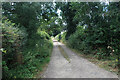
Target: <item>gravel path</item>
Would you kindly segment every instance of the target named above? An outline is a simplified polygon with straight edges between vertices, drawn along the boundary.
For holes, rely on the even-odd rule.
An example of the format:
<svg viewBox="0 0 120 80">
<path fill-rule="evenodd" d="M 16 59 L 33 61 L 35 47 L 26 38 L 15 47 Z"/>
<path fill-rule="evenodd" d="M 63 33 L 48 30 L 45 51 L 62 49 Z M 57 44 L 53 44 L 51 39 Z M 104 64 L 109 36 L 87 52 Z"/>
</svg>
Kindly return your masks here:
<svg viewBox="0 0 120 80">
<path fill-rule="evenodd" d="M 101 68 L 100 68 L 94 64 L 83 58 L 79 56 L 78 56 L 73 52 L 69 49 L 63 44 L 54 40 L 53 43 L 54 41 L 54 45 L 53 52 L 51 58 L 51 60 L 49 64 L 47 69 L 46 70 L 43 75 L 43 78 L 118 78 L 118 76 L 117 75 L 107 71 Z M 67 54 L 69 56 L 70 62 L 65 59 L 61 53 L 58 47 L 59 44 L 64 50 Z"/>
</svg>

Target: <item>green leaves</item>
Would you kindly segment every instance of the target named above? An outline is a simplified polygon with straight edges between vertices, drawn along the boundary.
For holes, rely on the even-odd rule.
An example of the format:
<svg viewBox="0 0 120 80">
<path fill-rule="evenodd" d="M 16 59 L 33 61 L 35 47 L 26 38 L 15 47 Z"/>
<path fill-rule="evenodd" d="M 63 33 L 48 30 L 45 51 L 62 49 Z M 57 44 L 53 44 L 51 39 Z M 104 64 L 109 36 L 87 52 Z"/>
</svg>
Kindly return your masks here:
<svg viewBox="0 0 120 80">
<path fill-rule="evenodd" d="M 119 19 L 119 15 L 120 15 L 118 11 L 120 4 L 118 3 L 110 3 L 110 5 L 105 5 L 105 4 L 90 2 L 92 3 L 86 2 L 83 3 L 68 3 L 72 6 L 68 7 L 73 10 L 75 10 L 75 15 L 73 17 L 72 21 L 78 22 L 78 26 L 75 31 L 76 32 L 72 33 L 68 39 L 68 41 L 71 46 L 71 47 L 76 49 L 81 50 L 85 53 L 91 54 L 90 53 L 94 54 L 92 52 L 92 51 L 97 50 L 97 55 L 100 59 L 111 56 L 110 55 L 110 53 L 112 54 L 115 56 L 115 55 L 119 55 L 118 53 L 120 45 L 120 39 L 117 38 L 120 36 L 120 29 L 119 24 L 120 26 Z M 105 48 L 109 45 L 112 47 L 112 50 L 109 50 Z M 67 26 L 72 29 L 76 26 L 71 26 L 73 27 Z M 98 48 L 100 48 L 102 49 L 100 52 Z M 115 51 L 112 53 L 111 52 L 113 50 Z M 70 32 L 69 30 L 68 32 Z"/>
<path fill-rule="evenodd" d="M 50 40 L 50 36 L 44 31 L 37 30 L 39 31 L 37 32 L 38 34 L 41 38 L 42 39 L 46 39 Z"/>
<path fill-rule="evenodd" d="M 3 48 L 1 48 L 0 51 L 3 51 L 1 52 L 6 53 L 8 51 Z"/>
<path fill-rule="evenodd" d="M 9 78 L 14 75 L 12 73 L 11 71 L 10 73 L 11 68 L 15 65 L 15 62 L 12 61 L 16 61 L 16 60 L 15 56 L 19 53 L 17 52 L 21 52 L 22 51 L 21 48 L 23 45 L 26 38 L 27 33 L 26 35 L 24 28 L 21 30 L 20 28 L 16 27 L 16 25 L 17 24 L 13 23 L 7 19 L 8 20 L 3 19 L 3 22 L 1 28 L 2 26 L 2 40 L 3 38 L 2 47 L 4 47 L 0 50 L 4 53 L 2 56 L 3 62 L 2 67 L 3 65 L 3 74 L 4 72 L 3 76 Z M 9 73 L 7 76 L 6 74 L 9 72 Z M 12 62 L 12 66 L 11 64 Z"/>
</svg>

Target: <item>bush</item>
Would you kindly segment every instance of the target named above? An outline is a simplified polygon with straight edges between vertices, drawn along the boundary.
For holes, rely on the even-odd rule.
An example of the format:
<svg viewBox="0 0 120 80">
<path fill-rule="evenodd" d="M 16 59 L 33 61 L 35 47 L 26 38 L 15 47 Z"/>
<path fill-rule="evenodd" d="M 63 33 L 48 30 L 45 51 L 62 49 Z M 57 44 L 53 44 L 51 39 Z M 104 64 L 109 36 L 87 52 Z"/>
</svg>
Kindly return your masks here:
<svg viewBox="0 0 120 80">
<path fill-rule="evenodd" d="M 2 56 L 3 62 L 3 77 L 7 77 L 11 75 L 11 73 L 9 71 L 17 61 L 17 54 L 22 52 L 22 49 L 21 51 L 23 44 L 24 46 L 27 40 L 26 36 L 27 38 L 27 36 L 26 32 L 24 28 L 21 29 L 16 26 L 14 22 L 13 24 L 12 22 L 8 20 L 4 20 L 1 26 L 2 30 L 2 40 L 3 38 L 2 42 L 2 46 L 1 50 L 3 54 L 2 53 L 3 58 Z M 8 75 L 5 74 L 7 73 Z"/>
<path fill-rule="evenodd" d="M 64 44 L 66 41 L 65 36 L 66 38 L 66 32 L 61 32 L 63 33 L 59 33 L 59 34 L 55 36 L 55 39 L 59 40 L 57 41 L 62 41 Z"/>
<path fill-rule="evenodd" d="M 35 35 L 37 36 L 33 36 L 35 37 L 28 40 L 29 44 L 30 45 L 25 47 L 23 52 L 24 60 L 24 64 L 23 64 L 19 66 L 17 66 L 17 68 L 11 70 L 12 73 L 13 71 L 13 76 L 16 76 L 18 78 L 33 78 L 34 76 L 34 74 L 35 76 L 37 72 L 41 71 L 44 64 L 49 62 L 51 53 L 52 52 L 53 44 L 51 40 L 41 39 L 39 35 Z"/>
<path fill-rule="evenodd" d="M 15 24 L 8 20 L 4 20 L 2 24 L 2 28 L 3 34 L 2 33 L 3 40 L 2 45 L 3 43 L 3 48 L 2 46 L 1 50 L 3 53 L 3 59 L 2 63 L 3 73 L 2 75 L 3 79 L 20 78 L 33 78 L 36 73 L 40 70 L 42 70 L 42 66 L 46 63 L 48 63 L 50 59 L 50 55 L 52 51 L 53 45 L 52 41 L 49 35 L 44 31 L 38 31 L 38 32 L 31 35 L 31 38 L 27 38 L 27 34 L 24 28 L 18 28 Z M 23 60 L 22 61 L 18 60 L 19 59 Z M 18 62 L 20 61 L 20 63 Z"/>
<path fill-rule="evenodd" d="M 49 41 L 50 37 L 49 34 L 48 34 L 44 31 L 39 31 L 39 29 L 37 33 L 41 38 L 42 39 L 48 39 Z"/>
<path fill-rule="evenodd" d="M 59 34 L 55 36 L 55 40 L 56 38 L 59 42 L 61 39 L 61 33 L 59 33 Z"/>
<path fill-rule="evenodd" d="M 37 72 L 43 69 L 42 68 L 42 67 L 44 64 L 49 62 L 51 53 L 52 52 L 53 44 L 51 39 L 49 38 L 50 39 L 46 39 L 45 35 L 47 34 L 48 36 L 47 32 L 46 34 L 39 34 L 38 32 L 38 34 L 34 34 L 31 38 L 30 40 L 29 38 L 27 45 L 29 45 L 25 47 L 23 52 L 24 60 L 24 65 L 20 67 L 18 67 L 18 69 L 14 70 L 13 68 L 13 70 L 15 75 L 13 75 L 19 78 L 33 78 L 36 73 Z M 19 72 L 15 72 L 17 70 L 20 69 L 22 71 L 18 73 Z M 43 31 L 40 32 L 43 33 L 41 32 L 46 33 Z M 24 68 L 24 70 L 21 69 Z M 41 38 L 42 35 L 42 40 Z M 20 73 L 21 75 L 18 74 Z M 25 73 L 27 74 L 24 74 Z"/>
<path fill-rule="evenodd" d="M 83 50 L 85 46 L 84 39 L 85 39 L 85 35 L 84 31 L 83 26 L 78 26 L 76 32 L 69 37 L 68 41 L 71 47 L 79 50 Z"/>
<path fill-rule="evenodd" d="M 72 36 L 71 34 L 68 40 L 68 45 L 73 48 L 83 52 L 85 54 L 93 54 L 96 58 L 101 59 L 110 59 L 111 55 L 113 57 L 117 55 L 118 57 L 119 55 L 118 51 L 119 53 L 118 47 L 120 46 L 119 44 L 119 40 L 114 36 L 118 35 L 119 35 L 117 31 L 117 30 L 115 30 L 116 32 L 115 32 L 111 30 L 108 30 L 111 32 L 109 33 L 106 33 L 106 31 L 104 31 L 108 29 L 107 27 L 105 30 L 101 28 L 102 27 L 95 27 L 90 29 L 90 30 L 87 28 L 84 29 L 83 26 L 78 26 L 75 32 L 74 34 L 73 32 Z M 111 33 L 113 33 L 115 35 L 109 34 Z M 109 27 L 111 27 L 110 25 Z M 91 31 L 93 32 L 90 32 Z M 115 34 L 116 33 L 116 35 Z"/>
<path fill-rule="evenodd" d="M 66 38 L 66 32 L 63 32 L 61 36 L 61 40 L 64 44 L 66 41 L 65 36 Z"/>
</svg>

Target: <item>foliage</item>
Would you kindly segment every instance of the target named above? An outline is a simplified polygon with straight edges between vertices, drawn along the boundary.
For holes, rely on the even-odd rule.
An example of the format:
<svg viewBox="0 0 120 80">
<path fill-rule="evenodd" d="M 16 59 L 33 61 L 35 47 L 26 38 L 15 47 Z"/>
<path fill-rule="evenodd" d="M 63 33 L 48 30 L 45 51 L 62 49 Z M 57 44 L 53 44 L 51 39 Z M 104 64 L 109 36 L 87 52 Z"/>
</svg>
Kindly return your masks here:
<svg viewBox="0 0 120 80">
<path fill-rule="evenodd" d="M 85 2 L 87 3 L 73 3 L 69 4 L 71 5 L 70 9 L 77 11 L 74 13 L 76 13 L 73 20 L 75 21 L 79 21 L 79 23 L 78 25 L 86 26 L 84 28 L 85 32 L 84 30 L 84 37 L 81 32 L 80 34 L 81 31 L 80 31 L 76 29 L 76 32 L 70 36 L 72 36 L 73 37 L 69 39 L 70 43 L 74 46 L 74 45 L 78 46 L 76 45 L 81 45 L 82 43 L 86 45 L 87 48 L 93 49 L 97 49 L 99 48 L 104 49 L 103 51 L 108 54 L 105 55 L 108 56 L 110 55 L 110 50 L 107 49 L 108 46 L 111 46 L 113 50 L 115 50 L 114 53 L 116 54 L 119 52 L 115 52 L 116 50 L 114 49 L 117 49 L 118 51 L 118 45 L 116 44 L 119 44 L 118 35 L 120 35 L 119 32 L 119 28 L 118 24 L 119 20 L 118 17 L 119 13 L 116 11 L 114 11 L 113 7 L 115 7 L 117 10 L 118 8 L 117 6 L 116 8 L 115 5 L 119 6 L 119 3 L 110 3 L 110 5 L 106 5 L 101 3 L 95 3 L 93 2 L 89 3 Z M 115 19 L 116 20 L 111 19 L 113 15 L 114 15 Z M 118 15 L 115 15 L 113 14 L 115 13 Z M 100 21 L 104 21 L 103 23 Z M 82 42 L 79 41 L 83 40 L 82 41 Z M 75 38 L 76 40 L 73 39 Z M 111 12 L 115 12 L 113 13 Z M 73 40 L 73 44 L 72 42 Z"/>
<path fill-rule="evenodd" d="M 117 55 L 118 56 L 120 55 L 119 53 L 120 43 L 120 39 L 117 38 L 120 36 L 119 17 L 120 14 L 118 13 L 120 4 L 119 2 L 117 3 L 109 3 L 109 5 L 102 3 L 89 2 L 77 3 L 76 3 L 73 2 L 68 4 L 70 5 L 68 9 L 76 11 L 75 12 L 75 14 L 71 17 L 75 17 L 70 21 L 78 22 L 77 27 L 74 33 L 71 33 L 67 41 L 68 43 L 71 47 L 81 51 L 86 54 L 92 54 L 99 59 L 107 59 L 109 56 L 109 59 L 112 55 L 113 57 Z M 77 26 L 73 25 L 75 26 L 67 26 L 70 28 L 74 28 Z M 70 32 L 67 27 L 67 34 L 68 33 Z M 68 15 L 66 15 L 70 17 L 72 16 Z M 66 8 L 65 10 L 67 10 Z M 64 14 L 64 11 L 63 12 Z"/>
<path fill-rule="evenodd" d="M 3 76 L 9 76 L 11 75 L 11 71 L 10 73 L 8 73 L 9 69 L 10 69 L 14 66 L 10 64 L 15 64 L 13 63 L 17 62 L 16 54 L 17 56 L 17 54 L 22 52 L 21 48 L 25 45 L 27 38 L 26 40 L 27 34 L 24 28 L 20 29 L 21 28 L 16 27 L 15 23 L 11 23 L 11 20 L 10 22 L 7 18 L 7 20 L 3 20 L 3 22 L 1 26 L 2 28 L 2 37 L 3 41 L 2 42 L 2 46 L 1 51 L 3 52 L 2 56 L 3 56 L 2 60 L 3 58 Z M 7 74 L 9 75 L 6 75 Z"/>
<path fill-rule="evenodd" d="M 49 62 L 50 58 L 50 55 L 52 50 L 53 44 L 52 46 L 52 41 L 47 39 L 40 39 L 42 38 L 38 35 L 34 36 L 34 39 L 29 39 L 28 41 L 29 45 L 25 47 L 23 52 L 24 60 L 24 64 L 21 65 L 16 67 L 16 68 L 11 70 L 12 74 L 18 78 L 33 78 L 36 73 L 37 72 L 42 70 L 44 64 Z"/>
<path fill-rule="evenodd" d="M 4 12 L 3 15 L 10 19 L 13 22 L 20 25 L 19 27 L 23 26 L 24 27 L 25 27 L 27 32 L 29 36 L 28 35 L 29 39 L 32 35 L 32 34 L 36 32 L 39 27 L 42 31 L 46 31 L 51 37 L 53 35 L 54 36 L 59 33 L 62 27 L 60 23 L 61 22 L 60 18 L 56 17 L 58 16 L 56 12 L 57 12 L 56 9 L 53 8 L 55 8 L 51 2 L 47 3 L 39 2 L 41 3 L 29 2 L 22 2 L 18 3 L 20 2 L 15 3 L 17 2 L 13 2 L 11 3 L 7 2 L 2 4 L 3 12 Z M 55 23 L 56 21 L 57 23 L 57 24 Z"/>
<path fill-rule="evenodd" d="M 67 42 L 71 47 L 83 52 L 85 54 L 92 54 L 99 59 L 107 59 L 107 58 L 111 59 L 111 57 L 115 59 L 114 56 L 120 56 L 119 51 L 120 53 L 120 38 L 119 40 L 120 32 L 120 12 L 119 14 L 120 8 L 120 2 L 114 3 L 105 4 L 101 2 L 97 3 L 93 2 L 86 2 L 78 3 L 80 2 L 74 3 L 75 2 L 55 3 L 45 3 L 25 2 L 19 3 L 14 2 L 10 3 L 4 3 L 6 2 L 2 3 L 3 13 L 2 11 L 3 16 L 6 16 L 3 21 L 2 25 L 3 35 L 2 33 L 3 41 L 3 48 L 0 49 L 3 53 L 3 67 L 4 75 L 3 73 L 4 78 L 19 77 L 19 78 L 30 77 L 32 78 L 34 74 L 39 68 L 42 69 L 40 66 L 49 61 L 50 53 L 52 49 L 52 42 L 50 36 L 56 36 L 56 38 L 60 41 Z M 24 56 L 22 59 L 22 64 L 19 64 L 19 61 L 17 61 L 18 55 Z M 61 10 L 60 14 L 62 18 L 59 18 L 58 15 L 57 10 Z M 60 31 L 65 30 L 66 32 L 61 33 L 63 32 Z M 119 61 L 119 57 L 117 60 Z M 10 20 L 5 20 L 8 19 Z"/>
<path fill-rule="evenodd" d="M 2 64 L 3 68 L 3 77 L 4 79 L 17 78 L 33 78 L 36 72 L 37 72 L 42 69 L 43 64 L 47 63 L 49 62 L 49 58 L 52 50 L 53 45 L 49 35 L 44 31 L 39 31 L 38 29 L 38 33 L 31 37 L 31 39 L 28 39 L 26 44 L 25 45 L 26 37 L 27 36 L 25 32 L 25 31 L 20 30 L 20 29 L 14 26 L 16 25 L 12 23 L 8 20 L 6 20 L 2 23 L 3 35 L 2 33 L 3 41 L 3 48 L 1 49 L 3 52 L 3 60 Z M 22 64 L 17 63 L 17 59 L 16 58 L 18 53 L 21 53 L 23 56 L 22 60 Z"/>
<path fill-rule="evenodd" d="M 76 47 L 82 44 L 79 42 L 82 42 L 84 38 L 83 39 L 84 35 L 84 31 L 82 26 L 78 26 L 77 29 L 77 31 L 69 37 L 68 41 L 70 44 L 70 46 L 71 44 L 73 48 L 78 48 Z M 82 38 L 79 38 L 80 37 Z M 79 48 L 80 48 L 80 47 L 79 46 Z"/>
<path fill-rule="evenodd" d="M 42 39 L 46 39 L 50 40 L 50 36 L 44 31 L 39 31 L 37 32 L 39 36 L 40 35 L 41 40 Z"/>
<path fill-rule="evenodd" d="M 1 48 L 1 50 L 3 53 L 3 65 L 2 63 L 3 69 L 3 77 L 4 79 L 17 78 L 33 78 L 36 73 L 38 70 L 42 70 L 44 64 L 49 62 L 50 58 L 50 54 L 52 50 L 52 42 L 49 35 L 44 31 L 42 31 L 36 26 L 40 25 L 39 22 L 39 20 L 35 19 L 37 17 L 34 17 L 39 15 L 33 13 L 37 13 L 35 12 L 37 11 L 33 10 L 37 6 L 38 8 L 38 4 L 31 3 L 33 4 L 25 3 L 14 3 L 14 5 L 12 5 L 8 3 L 3 3 L 3 8 L 4 14 L 2 15 L 6 15 L 6 16 L 3 21 L 2 25 L 3 35 L 2 33 L 3 40 L 2 45 L 3 43 L 3 48 Z M 18 10 L 23 10 L 23 12 L 25 11 L 25 13 L 22 13 Z M 12 21 L 7 20 L 5 19 L 8 18 Z M 20 62 L 19 64 L 18 58 L 20 58 Z M 15 9 L 14 12 L 11 10 Z M 32 11 L 30 14 L 29 11 Z M 28 15 L 25 14 L 29 13 L 28 14 Z M 35 14 L 33 15 L 31 14 Z M 27 35 L 28 33 L 28 37 Z M 33 6 L 30 6 L 31 5 Z M 10 7 L 7 7 L 8 6 Z M 28 7 L 29 6 L 31 7 Z M 18 25 L 20 26 L 17 26 Z"/>
<path fill-rule="evenodd" d="M 60 34 L 60 30 L 61 31 L 63 26 L 61 26 L 61 22 L 62 22 L 60 18 L 54 17 L 52 17 L 49 21 L 45 20 L 41 20 L 41 24 L 39 28 L 40 29 L 45 31 L 51 36 L 56 36 L 59 32 Z"/>
<path fill-rule="evenodd" d="M 61 40 L 64 44 L 66 42 L 66 38 L 65 40 L 66 35 L 66 31 L 64 32 L 62 32 L 61 36 Z"/>
<path fill-rule="evenodd" d="M 66 31 L 62 31 L 62 32 L 55 36 L 55 39 L 59 41 L 62 41 L 63 43 L 66 42 L 66 37 L 65 39 L 66 35 Z"/>
<path fill-rule="evenodd" d="M 37 29 L 37 20 L 38 22 L 37 18 L 37 14 L 38 14 L 36 9 L 40 9 L 39 8 L 35 8 L 39 6 L 40 8 L 40 5 L 38 4 L 21 2 L 22 3 L 15 3 L 15 2 L 10 4 L 8 1 L 7 3 L 3 3 L 2 5 L 4 13 L 2 14 L 5 16 L 13 22 L 17 24 L 18 25 L 19 23 L 20 26 L 19 27 L 23 26 L 24 27 L 25 27 L 27 32 L 29 36 L 29 38 L 32 34 L 30 33 L 34 33 Z"/>
<path fill-rule="evenodd" d="M 10 23 L 12 22 L 8 20 L 4 20 L 2 24 L 2 34 L 3 40 L 2 45 L 3 49 L 2 47 L 3 51 L 3 57 L 4 55 L 3 59 L 4 61 L 4 57 L 9 57 L 7 56 L 11 57 L 9 56 L 14 57 L 13 54 L 14 56 L 16 51 L 22 51 L 20 50 L 23 45 L 24 47 L 24 43 L 25 44 L 27 39 L 26 38 L 27 34 L 24 28 L 21 29 L 15 26 L 15 23 Z M 8 64 L 9 62 L 10 61 L 14 61 L 10 58 L 6 58 L 8 59 L 5 59 Z"/>
<path fill-rule="evenodd" d="M 55 36 L 55 39 L 59 41 L 62 39 L 60 39 L 61 33 L 59 33 L 59 34 Z"/>
<path fill-rule="evenodd" d="M 76 10 L 70 8 L 71 6 L 71 2 L 67 2 L 65 3 L 57 3 L 56 5 L 58 8 L 59 9 L 62 11 L 61 14 L 61 15 L 63 19 L 66 24 L 66 30 L 67 28 L 66 37 L 64 38 L 68 39 L 69 36 L 75 32 L 77 26 L 75 26 L 79 23 L 78 22 L 73 20 L 75 15 Z"/>
</svg>

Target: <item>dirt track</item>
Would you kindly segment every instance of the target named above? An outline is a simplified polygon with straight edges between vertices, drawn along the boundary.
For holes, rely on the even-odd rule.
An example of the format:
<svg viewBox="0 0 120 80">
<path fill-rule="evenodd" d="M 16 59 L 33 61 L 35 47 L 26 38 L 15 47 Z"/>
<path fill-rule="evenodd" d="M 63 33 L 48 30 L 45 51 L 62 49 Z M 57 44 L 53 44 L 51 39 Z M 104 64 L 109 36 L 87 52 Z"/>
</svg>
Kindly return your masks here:
<svg viewBox="0 0 120 80">
<path fill-rule="evenodd" d="M 53 43 L 54 41 L 54 45 L 53 52 L 51 58 L 51 60 L 49 64 L 47 69 L 46 70 L 43 75 L 43 78 L 118 78 L 118 76 L 117 75 L 107 71 L 101 68 L 100 68 L 94 64 L 83 58 L 78 56 L 64 45 L 64 44 L 58 42 L 54 40 Z M 58 47 L 59 44 L 62 47 L 69 57 L 70 63 L 69 62 L 69 61 L 64 58 L 60 51 Z"/>
</svg>

